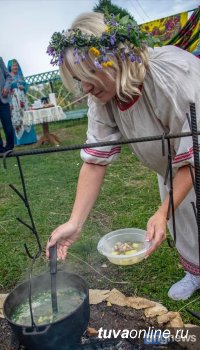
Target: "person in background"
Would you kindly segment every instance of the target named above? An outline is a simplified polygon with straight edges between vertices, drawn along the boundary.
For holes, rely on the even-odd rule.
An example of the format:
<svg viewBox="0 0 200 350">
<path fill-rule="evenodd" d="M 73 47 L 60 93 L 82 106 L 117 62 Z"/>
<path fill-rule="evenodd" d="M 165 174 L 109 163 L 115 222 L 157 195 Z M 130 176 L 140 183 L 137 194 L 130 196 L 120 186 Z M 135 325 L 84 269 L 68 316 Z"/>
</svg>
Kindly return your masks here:
<svg viewBox="0 0 200 350">
<path fill-rule="evenodd" d="M 12 122 L 14 129 L 14 141 L 15 145 L 22 145 L 29 144 L 37 142 L 37 139 L 35 131 L 34 126 L 29 126 L 23 125 L 23 112 L 29 109 L 28 106 L 28 97 L 27 99 L 28 84 L 25 82 L 23 74 L 20 66 L 16 59 L 8 60 L 8 70 L 11 75 L 11 97 L 10 104 L 12 116 Z"/>
<path fill-rule="evenodd" d="M 10 91 L 11 81 L 11 76 L 6 68 L 2 58 L 0 56 L 0 119 L 5 135 L 6 140 L 6 144 L 4 148 L 2 137 L 1 139 L 1 133 L 0 136 L 0 153 L 3 153 L 9 150 L 12 150 L 14 146 L 14 134 L 12 125 L 10 109 L 9 102 Z"/>
<path fill-rule="evenodd" d="M 162 135 L 166 133 L 177 134 L 184 132 L 190 132 L 190 126 L 186 116 L 190 114 L 190 102 L 195 103 L 198 129 L 200 125 L 200 60 L 190 53 L 175 46 L 151 47 L 152 39 L 147 33 L 141 32 L 136 22 L 131 20 L 126 16 L 121 19 L 117 16 L 108 16 L 98 13 L 87 13 L 81 15 L 74 21 L 70 30 L 60 33 L 54 33 L 47 51 L 53 57 L 51 63 L 60 65 L 61 77 L 66 87 L 72 89 L 76 86 L 75 81 L 79 81 L 84 94 L 88 94 L 88 120 L 87 143 L 94 143 L 111 141 L 115 142 L 113 146 L 109 146 L 81 149 L 81 155 L 83 162 L 79 177 L 75 201 L 69 220 L 58 227 L 53 231 L 47 245 L 46 253 L 49 257 L 49 248 L 57 243 L 58 258 L 65 259 L 69 246 L 79 238 L 83 226 L 99 194 L 106 171 L 107 165 L 116 159 L 120 151 L 119 143 L 123 139 L 130 139 L 151 136 Z M 172 138 L 170 142 L 173 161 L 173 198 L 176 217 L 176 247 L 180 256 L 180 261 L 186 273 L 182 279 L 171 286 L 167 295 L 174 300 L 187 300 L 200 286 L 200 277 L 198 231 L 193 209 L 191 203 L 196 202 L 191 173 L 194 169 L 193 145 L 192 137 Z M 129 144 L 130 149 L 144 165 L 158 174 L 158 181 L 162 203 L 147 223 L 147 239 L 153 243 L 146 255 L 150 255 L 166 239 L 166 228 L 167 224 L 173 239 L 173 229 L 170 211 L 168 214 L 169 201 L 170 179 L 165 185 L 165 176 L 168 163 L 168 156 L 162 154 L 161 143 L 156 141 Z"/>
</svg>

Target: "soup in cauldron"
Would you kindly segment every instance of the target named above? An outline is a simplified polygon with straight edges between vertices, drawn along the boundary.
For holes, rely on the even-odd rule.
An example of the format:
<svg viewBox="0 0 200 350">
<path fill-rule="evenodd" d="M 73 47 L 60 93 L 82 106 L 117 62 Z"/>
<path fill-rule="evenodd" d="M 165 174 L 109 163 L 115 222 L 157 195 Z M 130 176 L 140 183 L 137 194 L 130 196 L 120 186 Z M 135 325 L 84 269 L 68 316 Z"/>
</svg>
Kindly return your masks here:
<svg viewBox="0 0 200 350">
<path fill-rule="evenodd" d="M 63 289 L 57 289 L 57 297 L 58 313 L 52 313 L 52 306 L 51 291 L 44 291 L 32 296 L 32 306 L 33 316 L 34 322 L 38 325 L 51 323 L 69 315 L 72 312 L 80 305 L 86 296 L 83 292 L 76 289 L 77 288 L 70 287 Z M 26 326 L 31 326 L 31 321 L 30 308 L 28 299 L 17 306 L 11 317 L 12 321 L 18 324 Z"/>
</svg>

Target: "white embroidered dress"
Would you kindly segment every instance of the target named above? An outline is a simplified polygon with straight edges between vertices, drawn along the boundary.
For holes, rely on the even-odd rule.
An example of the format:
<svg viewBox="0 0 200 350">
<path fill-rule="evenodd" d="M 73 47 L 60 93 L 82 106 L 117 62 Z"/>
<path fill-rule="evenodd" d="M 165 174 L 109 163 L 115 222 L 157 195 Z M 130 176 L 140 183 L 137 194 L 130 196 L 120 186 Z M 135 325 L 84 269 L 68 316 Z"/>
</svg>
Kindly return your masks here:
<svg viewBox="0 0 200 350">
<path fill-rule="evenodd" d="M 165 46 L 165 47 L 150 49 L 150 58 L 149 65 L 142 88 L 142 94 L 135 103 L 129 105 L 123 110 L 114 99 L 107 104 L 103 104 L 93 97 L 89 97 L 87 143 L 110 141 L 119 141 L 125 139 L 161 135 L 165 132 L 173 134 L 190 131 L 189 125 L 186 116 L 187 112 L 190 116 L 189 102 L 195 102 L 199 129 L 200 119 L 200 60 L 191 54 L 174 46 Z M 200 274 L 198 246 L 198 231 L 191 203 L 196 201 L 193 188 L 185 199 L 176 210 L 176 246 L 181 258 L 181 261 L 185 269 L 195 274 Z M 165 158 L 162 154 L 161 140 L 131 144 L 129 146 L 132 152 L 134 152 L 144 165 L 153 170 L 158 174 L 158 179 L 161 198 L 163 200 L 169 188 L 169 183 L 164 187 L 164 177 L 166 172 L 167 162 L 167 151 Z M 193 154 L 193 145 L 191 136 L 182 138 L 171 139 L 172 152 L 173 158 L 173 169 L 175 175 L 177 168 L 190 163 L 194 165 Z M 81 157 L 86 162 L 105 165 L 115 160 L 120 152 L 120 146 L 107 146 L 99 148 L 87 148 L 81 150 Z M 169 228 L 173 237 L 173 232 L 171 222 L 169 221 Z"/>
</svg>

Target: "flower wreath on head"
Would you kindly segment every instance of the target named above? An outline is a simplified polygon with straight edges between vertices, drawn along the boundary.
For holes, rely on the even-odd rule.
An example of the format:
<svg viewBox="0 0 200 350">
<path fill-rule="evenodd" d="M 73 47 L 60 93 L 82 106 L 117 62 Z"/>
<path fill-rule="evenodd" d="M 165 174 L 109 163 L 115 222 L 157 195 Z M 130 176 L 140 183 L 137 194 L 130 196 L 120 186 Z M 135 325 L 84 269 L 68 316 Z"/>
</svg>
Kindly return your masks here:
<svg viewBox="0 0 200 350">
<path fill-rule="evenodd" d="M 47 49 L 47 53 L 52 56 L 51 63 L 53 65 L 62 65 L 63 63 L 65 50 L 70 47 L 73 47 L 74 63 L 77 64 L 81 61 L 85 61 L 88 51 L 94 56 L 94 63 L 97 68 L 109 67 L 113 65 L 110 55 L 119 54 L 122 60 L 125 60 L 125 57 L 129 57 L 130 61 L 141 63 L 141 58 L 135 53 L 134 49 L 141 49 L 147 46 L 153 47 L 155 43 L 159 43 L 159 39 L 155 39 L 148 33 L 140 31 L 139 27 L 135 20 L 130 19 L 128 15 L 120 18 L 120 14 L 116 16 L 112 15 L 105 15 L 105 30 L 100 37 L 83 33 L 80 29 L 69 29 L 67 35 L 64 30 L 61 32 L 56 32 L 52 35 L 51 40 Z"/>
</svg>

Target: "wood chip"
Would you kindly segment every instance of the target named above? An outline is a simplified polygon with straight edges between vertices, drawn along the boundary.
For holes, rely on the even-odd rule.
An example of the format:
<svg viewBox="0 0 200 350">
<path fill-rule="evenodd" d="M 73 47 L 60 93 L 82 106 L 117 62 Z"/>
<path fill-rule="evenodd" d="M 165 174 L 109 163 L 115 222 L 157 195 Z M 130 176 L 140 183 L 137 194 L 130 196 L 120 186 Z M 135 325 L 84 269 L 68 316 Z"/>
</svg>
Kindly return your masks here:
<svg viewBox="0 0 200 350">
<path fill-rule="evenodd" d="M 107 268 L 107 264 L 105 263 L 101 265 L 101 267 L 106 268 Z"/>
<path fill-rule="evenodd" d="M 156 305 L 156 303 L 144 298 L 140 297 L 126 297 L 126 305 L 129 307 L 131 307 L 135 309 L 144 309 L 150 307 L 152 307 Z"/>
<path fill-rule="evenodd" d="M 165 314 L 157 316 L 157 321 L 159 325 L 163 325 L 170 321 L 170 319 L 168 313 L 165 313 Z"/>
<path fill-rule="evenodd" d="M 171 321 L 171 320 L 179 315 L 179 314 L 180 313 L 171 311 L 169 312 L 168 312 L 164 314 L 157 316 L 157 321 L 159 325 L 163 325 L 166 324 L 166 323 Z"/>
<path fill-rule="evenodd" d="M 8 294 L 0 294 L 0 309 L 4 308 L 3 307 L 3 304 Z"/>
<path fill-rule="evenodd" d="M 126 299 L 125 295 L 116 289 L 114 289 L 116 288 L 112 289 L 110 293 L 109 292 L 109 296 L 105 299 L 108 301 L 112 304 L 120 306 L 126 306 Z"/>
<path fill-rule="evenodd" d="M 184 326 L 184 324 L 180 315 L 180 314 L 178 315 L 170 321 L 170 327 L 175 328 L 183 328 Z"/>
<path fill-rule="evenodd" d="M 156 305 L 152 307 L 148 308 L 147 307 L 144 311 L 146 317 L 153 317 L 162 315 L 168 312 L 167 308 L 162 305 L 163 304 L 157 303 L 156 304 Z"/>
<path fill-rule="evenodd" d="M 0 308 L 0 318 L 5 318 L 3 312 L 2 308 L 1 310 Z"/>
<path fill-rule="evenodd" d="M 179 317 L 181 315 L 179 314 L 181 313 L 177 312 L 170 311 L 169 313 L 168 311 L 169 319 L 170 321 L 176 317 Z"/>
<path fill-rule="evenodd" d="M 86 331 L 87 336 L 90 336 L 88 337 L 93 336 L 97 336 L 98 335 L 98 331 L 94 328 L 88 327 Z"/>
<path fill-rule="evenodd" d="M 192 328 L 196 327 L 200 328 L 200 326 L 193 324 L 184 324 L 184 327 L 187 328 Z"/>
<path fill-rule="evenodd" d="M 3 309 L 3 305 L 6 298 L 8 294 L 0 294 L 0 317 L 3 318 L 4 318 Z"/>
<path fill-rule="evenodd" d="M 94 289 L 90 289 L 89 292 L 89 302 L 91 305 L 94 304 L 98 304 L 102 302 L 103 300 L 104 302 L 109 295 L 110 291 L 111 290 L 102 290 Z"/>
</svg>

